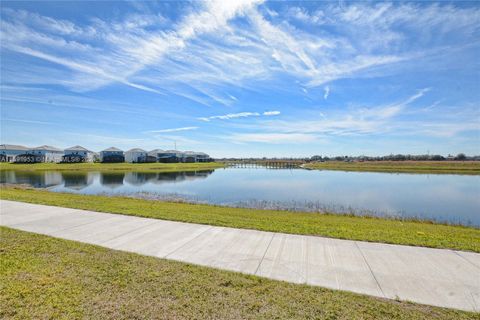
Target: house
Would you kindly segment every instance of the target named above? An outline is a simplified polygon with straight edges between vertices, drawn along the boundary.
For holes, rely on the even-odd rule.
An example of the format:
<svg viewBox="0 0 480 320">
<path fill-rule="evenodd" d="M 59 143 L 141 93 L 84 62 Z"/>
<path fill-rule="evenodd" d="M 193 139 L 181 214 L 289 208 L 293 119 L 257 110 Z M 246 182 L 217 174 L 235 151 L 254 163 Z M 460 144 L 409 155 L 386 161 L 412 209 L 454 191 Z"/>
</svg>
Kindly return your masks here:
<svg viewBox="0 0 480 320">
<path fill-rule="evenodd" d="M 183 158 L 183 162 L 192 163 L 197 162 L 197 153 L 192 151 L 185 151 L 184 154 Z"/>
<path fill-rule="evenodd" d="M 36 158 L 36 162 L 61 162 L 64 154 L 64 151 L 58 148 L 46 145 L 44 145 L 31 149 L 27 150 L 27 154 L 32 155 Z"/>
<path fill-rule="evenodd" d="M 148 152 L 147 155 L 147 162 L 158 162 L 159 153 L 160 154 L 164 152 L 164 150 L 160 149 L 155 149 L 153 150 Z"/>
<path fill-rule="evenodd" d="M 0 162 L 15 162 L 17 156 L 27 153 L 27 151 L 30 149 L 24 146 L 18 145 L 1 144 L 0 147 Z"/>
<path fill-rule="evenodd" d="M 213 162 L 213 160 L 208 154 L 201 152 L 197 152 L 196 155 L 196 162 Z"/>
<path fill-rule="evenodd" d="M 114 147 L 110 147 L 110 148 L 100 151 L 100 161 L 106 163 L 104 162 L 113 163 L 124 162 L 125 160 L 124 153 L 123 151 L 119 149 Z"/>
<path fill-rule="evenodd" d="M 181 151 L 175 150 L 165 150 L 167 151 L 159 152 L 157 154 L 157 160 L 158 162 L 167 163 L 175 163 L 182 162 L 184 161 L 185 153 Z"/>
<path fill-rule="evenodd" d="M 211 162 L 212 160 L 208 154 L 202 152 L 186 151 L 185 150 L 183 157 L 183 162 L 193 163 L 194 162 Z"/>
<path fill-rule="evenodd" d="M 125 152 L 125 161 L 131 163 L 143 163 L 147 161 L 147 157 L 148 155 L 147 151 L 144 150 L 139 148 L 134 148 Z"/>
<path fill-rule="evenodd" d="M 93 162 L 94 160 L 94 153 L 91 151 L 81 146 L 76 145 L 78 146 L 71 147 L 64 150 L 64 155 L 62 159 L 62 162 L 70 163 L 85 162 Z"/>
</svg>

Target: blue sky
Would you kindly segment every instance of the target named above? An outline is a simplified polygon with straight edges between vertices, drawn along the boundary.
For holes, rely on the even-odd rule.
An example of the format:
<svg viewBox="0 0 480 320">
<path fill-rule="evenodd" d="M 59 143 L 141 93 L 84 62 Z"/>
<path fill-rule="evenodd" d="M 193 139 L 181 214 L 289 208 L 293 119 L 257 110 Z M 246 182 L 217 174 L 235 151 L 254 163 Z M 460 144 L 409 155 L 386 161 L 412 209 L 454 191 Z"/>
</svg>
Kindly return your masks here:
<svg viewBox="0 0 480 320">
<path fill-rule="evenodd" d="M 216 157 L 343 155 L 380 155 L 394 153 L 480 154 L 480 2 L 309 2 L 215 1 L 209 2 L 99 1 L 1 2 L 1 142 L 34 146 L 45 144 L 66 147 L 79 144 L 95 150 L 113 146 L 125 149 L 134 147 L 172 149 L 176 141 L 178 149 L 204 151 Z"/>
</svg>

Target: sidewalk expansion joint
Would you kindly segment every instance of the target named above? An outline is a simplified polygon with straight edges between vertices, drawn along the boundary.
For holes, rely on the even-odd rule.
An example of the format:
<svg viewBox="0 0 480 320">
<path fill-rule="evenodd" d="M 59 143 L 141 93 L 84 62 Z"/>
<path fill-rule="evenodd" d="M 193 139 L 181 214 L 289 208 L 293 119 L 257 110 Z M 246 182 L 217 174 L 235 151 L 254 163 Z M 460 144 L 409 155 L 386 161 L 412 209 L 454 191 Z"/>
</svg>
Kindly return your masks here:
<svg viewBox="0 0 480 320">
<path fill-rule="evenodd" d="M 384 292 L 370 265 L 367 260 L 363 252 L 357 242 L 358 241 L 354 241 L 355 244 L 362 256 L 365 262 L 369 269 L 369 270 L 373 277 L 384 298 L 388 298 L 387 297 Z"/>
</svg>

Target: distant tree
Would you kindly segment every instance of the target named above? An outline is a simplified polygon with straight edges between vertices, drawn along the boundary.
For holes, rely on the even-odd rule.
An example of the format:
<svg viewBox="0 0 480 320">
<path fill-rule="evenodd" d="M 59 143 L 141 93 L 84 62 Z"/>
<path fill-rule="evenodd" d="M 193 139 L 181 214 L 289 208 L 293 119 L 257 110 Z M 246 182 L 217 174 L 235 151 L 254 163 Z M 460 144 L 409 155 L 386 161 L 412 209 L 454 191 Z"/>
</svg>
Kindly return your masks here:
<svg viewBox="0 0 480 320">
<path fill-rule="evenodd" d="M 457 160 L 461 161 L 466 160 L 466 155 L 463 153 L 459 153 L 455 158 L 455 160 Z"/>
<path fill-rule="evenodd" d="M 431 160 L 436 161 L 441 161 L 446 159 L 442 156 L 440 155 L 439 155 L 433 155 L 431 158 Z"/>
</svg>

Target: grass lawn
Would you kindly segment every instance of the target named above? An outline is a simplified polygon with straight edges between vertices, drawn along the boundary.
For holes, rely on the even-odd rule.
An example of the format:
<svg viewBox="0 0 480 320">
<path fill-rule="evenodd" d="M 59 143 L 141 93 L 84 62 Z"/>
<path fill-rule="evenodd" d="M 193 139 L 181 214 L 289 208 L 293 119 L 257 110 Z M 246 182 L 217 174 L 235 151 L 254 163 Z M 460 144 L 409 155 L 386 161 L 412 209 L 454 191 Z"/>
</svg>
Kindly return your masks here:
<svg viewBox="0 0 480 320">
<path fill-rule="evenodd" d="M 368 241 L 440 248 L 446 248 L 480 252 L 480 229 L 457 226 L 453 226 L 417 221 L 404 221 L 389 219 L 328 214 L 311 213 L 233 208 L 205 205 L 166 202 L 120 197 L 115 197 L 91 195 L 79 195 L 64 193 L 56 193 L 42 190 L 26 189 L 11 187 L 1 187 L 0 192 L 0 198 L 10 200 L 97 211 L 186 222 L 287 233 L 295 234 L 314 235 L 336 238 Z"/>
<path fill-rule="evenodd" d="M 480 175 L 480 161 L 378 161 L 356 162 L 350 162 L 330 161 L 328 162 L 309 163 L 303 166 L 308 169 L 329 170 L 356 171 L 385 172 L 400 173 L 419 173 L 452 174 L 459 174 Z"/>
<path fill-rule="evenodd" d="M 226 165 L 222 163 L 212 162 L 210 163 L 78 163 L 74 164 L 66 163 L 47 163 L 25 164 L 4 163 L 0 163 L 0 170 L 5 171 L 9 170 L 28 171 L 47 171 L 51 170 L 60 171 L 125 171 L 146 172 L 151 171 L 160 172 L 183 171 L 190 171 L 205 170 L 221 168 Z"/>
<path fill-rule="evenodd" d="M 251 276 L 107 249 L 96 246 L 0 227 L 0 318 L 27 319 L 234 319 L 472 319 L 478 319 L 478 314 L 371 297 L 352 293 L 302 285 L 298 285 Z"/>
</svg>

